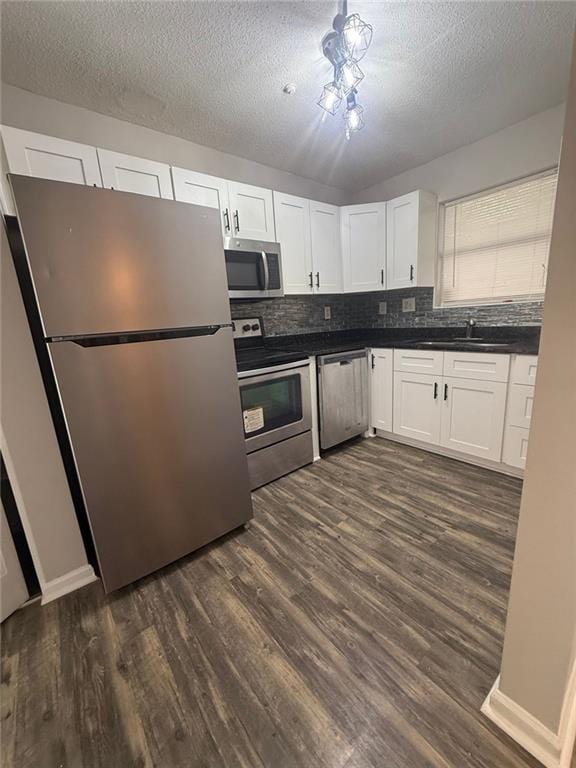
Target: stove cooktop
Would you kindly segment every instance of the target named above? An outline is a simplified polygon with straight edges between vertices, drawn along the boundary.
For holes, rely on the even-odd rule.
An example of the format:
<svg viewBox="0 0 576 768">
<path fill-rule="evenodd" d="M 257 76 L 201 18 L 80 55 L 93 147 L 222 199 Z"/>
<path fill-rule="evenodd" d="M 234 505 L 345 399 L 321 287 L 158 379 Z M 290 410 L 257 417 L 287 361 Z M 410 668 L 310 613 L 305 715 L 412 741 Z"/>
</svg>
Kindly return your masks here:
<svg viewBox="0 0 576 768">
<path fill-rule="evenodd" d="M 290 362 L 294 362 L 307 359 L 308 355 L 304 352 L 288 351 L 277 349 L 267 348 L 262 346 L 235 350 L 236 354 L 237 368 L 238 372 L 250 371 L 282 364 Z"/>
</svg>

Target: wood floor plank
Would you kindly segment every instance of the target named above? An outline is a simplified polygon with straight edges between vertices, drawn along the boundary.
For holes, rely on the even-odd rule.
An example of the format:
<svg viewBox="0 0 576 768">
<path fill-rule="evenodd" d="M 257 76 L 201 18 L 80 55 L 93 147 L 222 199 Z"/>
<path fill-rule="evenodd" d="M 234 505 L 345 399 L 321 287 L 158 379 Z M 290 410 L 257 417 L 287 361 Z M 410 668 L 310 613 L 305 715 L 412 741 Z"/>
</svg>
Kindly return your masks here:
<svg viewBox="0 0 576 768">
<path fill-rule="evenodd" d="M 387 440 L 358 440 L 328 453 L 324 459 L 255 492 L 253 524 L 108 597 L 96 583 L 47 606 L 33 605 L 13 614 L 2 626 L 2 765 L 13 768 L 535 768 L 539 764 L 479 713 L 499 666 L 521 488 L 518 480 Z"/>
</svg>

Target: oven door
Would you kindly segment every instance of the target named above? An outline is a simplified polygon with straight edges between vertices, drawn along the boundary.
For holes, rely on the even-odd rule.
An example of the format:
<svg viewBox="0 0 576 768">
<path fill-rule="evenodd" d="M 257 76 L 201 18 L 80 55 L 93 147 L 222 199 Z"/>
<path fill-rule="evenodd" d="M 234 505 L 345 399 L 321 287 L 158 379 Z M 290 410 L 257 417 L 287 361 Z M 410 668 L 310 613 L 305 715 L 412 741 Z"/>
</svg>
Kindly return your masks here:
<svg viewBox="0 0 576 768">
<path fill-rule="evenodd" d="M 240 374 L 239 383 L 247 453 L 263 448 L 302 433 L 311 429 L 311 400 L 309 363 L 298 362 Z"/>
</svg>

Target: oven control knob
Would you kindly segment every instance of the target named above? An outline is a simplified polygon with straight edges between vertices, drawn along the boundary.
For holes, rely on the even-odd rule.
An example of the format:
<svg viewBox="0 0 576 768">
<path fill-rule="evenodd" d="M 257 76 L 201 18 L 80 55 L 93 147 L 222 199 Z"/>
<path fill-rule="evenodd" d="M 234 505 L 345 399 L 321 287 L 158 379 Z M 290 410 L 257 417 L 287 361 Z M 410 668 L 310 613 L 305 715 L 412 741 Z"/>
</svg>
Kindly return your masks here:
<svg viewBox="0 0 576 768">
<path fill-rule="evenodd" d="M 251 326 L 251 330 L 255 332 L 259 330 L 259 326 L 258 324 L 254 324 Z"/>
<path fill-rule="evenodd" d="M 252 329 L 251 328 L 250 324 L 244 324 L 242 327 L 242 331 L 244 332 L 248 332 Z"/>
</svg>

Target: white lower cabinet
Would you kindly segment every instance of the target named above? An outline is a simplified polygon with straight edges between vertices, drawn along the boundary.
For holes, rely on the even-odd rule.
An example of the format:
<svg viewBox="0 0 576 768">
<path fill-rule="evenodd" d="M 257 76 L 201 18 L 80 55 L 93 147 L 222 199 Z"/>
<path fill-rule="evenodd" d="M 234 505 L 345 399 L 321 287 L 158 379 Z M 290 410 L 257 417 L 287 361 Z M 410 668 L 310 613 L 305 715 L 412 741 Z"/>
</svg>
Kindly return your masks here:
<svg viewBox="0 0 576 768">
<path fill-rule="evenodd" d="M 373 349 L 372 427 L 420 442 L 494 463 L 505 463 L 515 467 L 524 467 L 533 387 L 508 383 L 510 357 L 506 355 L 498 356 L 479 352 L 461 353 L 399 349 L 393 351 Z M 385 397 L 386 392 L 393 392 L 392 405 Z M 387 415 L 392 410 L 392 427 Z M 472 371 L 477 371 L 477 378 L 471 377 Z M 446 375 L 446 371 L 453 371 L 456 375 Z"/>
<path fill-rule="evenodd" d="M 521 469 L 525 468 L 534 395 L 534 386 L 538 361 L 537 356 L 529 355 L 517 355 L 512 358 L 511 375 L 511 383 L 509 387 L 507 404 L 502 461 L 506 464 Z"/>
<path fill-rule="evenodd" d="M 505 431 L 502 460 L 505 464 L 525 470 L 529 437 L 529 429 L 507 425 Z"/>
<path fill-rule="evenodd" d="M 501 458 L 507 387 L 506 383 L 460 378 L 442 377 L 442 408 L 440 444 L 449 449 L 486 459 L 499 462 Z"/>
<path fill-rule="evenodd" d="M 426 374 L 394 372 L 394 383 L 393 431 L 400 435 L 427 443 L 436 444 L 440 443 L 441 411 L 439 395 L 440 391 L 441 377 Z"/>
<path fill-rule="evenodd" d="M 372 349 L 371 354 L 371 415 L 371 427 L 386 431 L 392 431 L 393 421 L 393 349 Z"/>
</svg>

